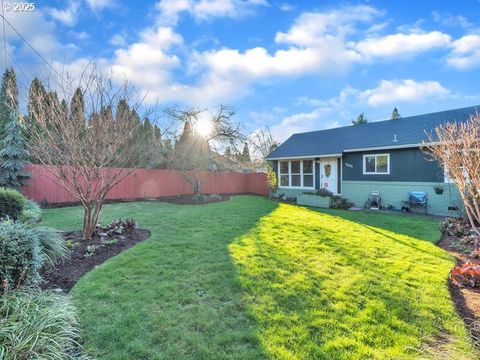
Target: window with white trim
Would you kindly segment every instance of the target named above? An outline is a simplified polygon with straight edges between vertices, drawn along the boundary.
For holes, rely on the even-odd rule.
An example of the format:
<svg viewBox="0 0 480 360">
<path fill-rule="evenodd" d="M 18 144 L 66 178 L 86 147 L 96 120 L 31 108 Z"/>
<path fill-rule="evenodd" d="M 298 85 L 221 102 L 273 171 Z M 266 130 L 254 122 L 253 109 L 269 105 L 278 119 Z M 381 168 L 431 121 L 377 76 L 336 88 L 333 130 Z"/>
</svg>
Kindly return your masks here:
<svg viewBox="0 0 480 360">
<path fill-rule="evenodd" d="M 287 188 L 314 188 L 314 163 L 313 159 L 309 160 L 299 160 L 283 161 L 279 161 L 278 168 L 279 183 L 280 187 Z"/>
<path fill-rule="evenodd" d="M 363 155 L 363 175 L 374 174 L 390 174 L 390 154 L 369 154 L 367 155 Z"/>
<path fill-rule="evenodd" d="M 287 161 L 280 161 L 279 164 L 279 173 L 280 179 L 279 183 L 281 187 L 288 187 L 289 185 L 289 162 Z"/>
</svg>

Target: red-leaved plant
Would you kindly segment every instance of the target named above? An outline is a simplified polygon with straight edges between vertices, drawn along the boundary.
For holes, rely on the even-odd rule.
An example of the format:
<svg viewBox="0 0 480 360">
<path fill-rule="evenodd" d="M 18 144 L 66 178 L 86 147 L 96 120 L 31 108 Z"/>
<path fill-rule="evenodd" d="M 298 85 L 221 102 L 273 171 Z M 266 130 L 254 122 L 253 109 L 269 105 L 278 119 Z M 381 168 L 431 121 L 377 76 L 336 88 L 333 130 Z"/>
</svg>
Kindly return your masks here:
<svg viewBox="0 0 480 360">
<path fill-rule="evenodd" d="M 453 284 L 460 286 L 476 287 L 480 287 L 480 264 L 476 264 L 470 261 L 466 261 L 463 265 L 459 266 L 455 266 L 452 270 L 450 274 L 450 278 Z"/>
</svg>

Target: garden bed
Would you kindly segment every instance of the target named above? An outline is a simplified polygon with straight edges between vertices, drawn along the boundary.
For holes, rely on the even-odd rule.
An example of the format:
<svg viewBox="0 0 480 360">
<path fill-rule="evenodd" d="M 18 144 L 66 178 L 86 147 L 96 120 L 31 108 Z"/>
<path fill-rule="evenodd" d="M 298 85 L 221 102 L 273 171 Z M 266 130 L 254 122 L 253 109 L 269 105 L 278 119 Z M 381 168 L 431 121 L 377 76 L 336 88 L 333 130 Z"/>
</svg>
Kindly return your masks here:
<svg viewBox="0 0 480 360">
<path fill-rule="evenodd" d="M 451 280 L 449 280 L 449 290 L 456 309 L 458 313 L 462 318 L 470 333 L 473 341 L 478 349 L 480 346 L 480 289 L 468 287 L 460 287 L 453 284 Z M 457 266 L 460 266 L 469 261 L 473 263 L 480 264 L 480 260 L 474 258 L 468 255 L 474 250 L 473 244 L 462 243 L 458 237 L 454 236 L 443 235 L 441 241 L 438 245 L 455 257 Z"/>
<path fill-rule="evenodd" d="M 141 229 L 136 229 L 129 232 L 126 232 L 121 235 L 111 236 L 103 238 L 97 235 L 87 241 L 83 239 L 81 231 L 70 231 L 62 233 L 68 246 L 71 250 L 70 258 L 63 262 L 59 263 L 54 267 L 47 268 L 41 273 L 44 280 L 41 285 L 41 289 L 61 289 L 67 293 L 82 276 L 92 269 L 114 256 L 144 240 L 150 237 L 150 231 Z"/>
<path fill-rule="evenodd" d="M 204 195 L 204 200 L 200 200 L 193 195 L 184 195 L 164 197 L 160 198 L 159 201 L 177 204 L 192 205 L 199 205 L 218 202 L 226 201 L 230 200 L 230 195 L 224 195 L 214 194 L 214 196 L 210 195 Z"/>
</svg>

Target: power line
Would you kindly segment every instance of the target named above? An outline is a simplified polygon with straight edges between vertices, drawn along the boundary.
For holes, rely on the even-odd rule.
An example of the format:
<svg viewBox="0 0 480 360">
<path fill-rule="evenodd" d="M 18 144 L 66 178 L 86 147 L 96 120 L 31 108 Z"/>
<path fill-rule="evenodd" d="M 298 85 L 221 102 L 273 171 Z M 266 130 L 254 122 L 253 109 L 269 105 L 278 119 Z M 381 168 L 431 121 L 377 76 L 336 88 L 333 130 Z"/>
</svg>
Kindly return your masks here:
<svg viewBox="0 0 480 360">
<path fill-rule="evenodd" d="M 2 6 L 3 30 L 3 35 L 4 49 L 5 65 L 5 69 L 7 69 L 8 65 L 7 58 L 7 54 L 6 35 L 5 23 L 4 8 L 4 0 L 2 0 Z"/>
<path fill-rule="evenodd" d="M 15 32 L 30 48 L 36 55 L 40 57 L 45 64 L 59 77 L 63 80 L 63 78 L 61 74 L 39 53 L 25 38 L 5 17 L 3 13 L 3 6 L 2 9 L 2 13 L 0 16 L 2 17 L 4 25 L 6 22 Z M 4 30 L 4 34 L 5 36 L 5 32 Z"/>
</svg>

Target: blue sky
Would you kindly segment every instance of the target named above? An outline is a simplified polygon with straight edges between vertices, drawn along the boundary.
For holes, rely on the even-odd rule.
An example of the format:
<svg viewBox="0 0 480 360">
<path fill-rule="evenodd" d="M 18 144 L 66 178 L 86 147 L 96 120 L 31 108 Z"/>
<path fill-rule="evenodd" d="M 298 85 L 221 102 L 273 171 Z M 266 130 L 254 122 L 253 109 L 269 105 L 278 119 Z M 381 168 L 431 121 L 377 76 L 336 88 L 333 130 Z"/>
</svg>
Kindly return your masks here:
<svg viewBox="0 0 480 360">
<path fill-rule="evenodd" d="M 141 94 L 147 94 L 146 103 L 159 105 L 183 104 L 199 106 L 230 104 L 237 110 L 237 119 L 248 132 L 268 125 L 279 140 L 283 140 L 293 133 L 346 125 L 362 111 L 370 121 L 388 118 L 393 108 L 397 106 L 402 116 L 480 104 L 480 0 L 442 1 L 351 1 L 197 0 L 126 1 L 118 0 L 37 1 L 35 12 L 7 12 L 6 17 L 55 68 L 76 77 L 92 60 L 109 70 L 118 81 L 127 77 Z M 48 70 L 36 55 L 22 43 L 14 32 L 7 28 L 8 64 L 15 67 L 21 88 L 27 88 L 29 80 L 35 75 L 47 76 Z"/>
</svg>

